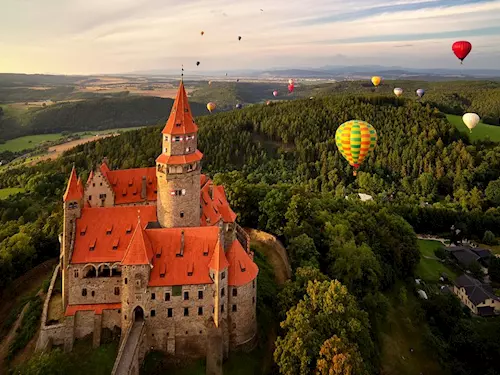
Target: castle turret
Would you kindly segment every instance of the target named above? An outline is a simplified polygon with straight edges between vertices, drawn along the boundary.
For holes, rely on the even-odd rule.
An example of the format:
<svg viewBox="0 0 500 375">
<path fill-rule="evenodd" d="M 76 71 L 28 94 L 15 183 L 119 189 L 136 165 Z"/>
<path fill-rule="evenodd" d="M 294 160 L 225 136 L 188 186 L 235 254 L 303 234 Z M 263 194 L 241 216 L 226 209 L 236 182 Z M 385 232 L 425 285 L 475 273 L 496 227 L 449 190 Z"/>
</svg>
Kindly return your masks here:
<svg viewBox="0 0 500 375">
<path fill-rule="evenodd" d="M 64 215 L 63 228 L 63 234 L 61 239 L 60 266 L 62 278 L 62 292 L 63 296 L 62 301 L 65 310 L 68 302 L 69 285 L 68 270 L 71 254 L 74 239 L 76 224 L 76 219 L 81 218 L 81 211 L 83 204 L 83 187 L 80 179 L 78 179 L 75 167 L 73 166 L 66 190 L 63 199 L 63 211 Z"/>
<path fill-rule="evenodd" d="M 156 159 L 157 189 L 157 216 L 161 227 L 195 227 L 200 226 L 200 179 L 202 154 L 197 148 L 197 134 L 198 128 L 193 119 L 183 82 L 181 81 L 170 116 L 162 133 L 162 154 Z"/>
</svg>

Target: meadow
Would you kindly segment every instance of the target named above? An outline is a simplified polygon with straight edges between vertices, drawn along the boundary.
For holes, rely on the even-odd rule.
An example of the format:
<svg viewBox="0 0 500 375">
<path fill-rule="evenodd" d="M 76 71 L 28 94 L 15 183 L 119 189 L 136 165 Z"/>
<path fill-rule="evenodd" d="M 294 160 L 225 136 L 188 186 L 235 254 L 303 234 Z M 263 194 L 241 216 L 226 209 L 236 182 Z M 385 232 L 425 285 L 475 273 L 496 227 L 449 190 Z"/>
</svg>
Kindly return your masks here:
<svg viewBox="0 0 500 375">
<path fill-rule="evenodd" d="M 418 243 L 421 255 L 421 259 L 415 272 L 417 276 L 426 281 L 434 282 L 438 281 L 441 276 L 441 273 L 446 273 L 451 279 L 455 279 L 457 276 L 451 269 L 437 259 L 434 253 L 435 250 L 442 246 L 442 242 L 431 240 L 420 240 L 419 238 Z"/>
<path fill-rule="evenodd" d="M 500 141 L 500 126 L 491 125 L 485 124 L 481 121 L 471 132 L 469 130 L 463 122 L 461 116 L 447 114 L 446 116 L 449 122 L 456 127 L 460 131 L 468 134 L 471 141 L 484 140 L 488 140 L 498 142 Z"/>
<path fill-rule="evenodd" d="M 11 195 L 13 195 L 19 193 L 24 192 L 24 190 L 23 188 L 19 188 L 15 187 L 13 188 L 8 188 L 0 189 L 0 200 L 3 199 L 5 199 Z"/>
</svg>

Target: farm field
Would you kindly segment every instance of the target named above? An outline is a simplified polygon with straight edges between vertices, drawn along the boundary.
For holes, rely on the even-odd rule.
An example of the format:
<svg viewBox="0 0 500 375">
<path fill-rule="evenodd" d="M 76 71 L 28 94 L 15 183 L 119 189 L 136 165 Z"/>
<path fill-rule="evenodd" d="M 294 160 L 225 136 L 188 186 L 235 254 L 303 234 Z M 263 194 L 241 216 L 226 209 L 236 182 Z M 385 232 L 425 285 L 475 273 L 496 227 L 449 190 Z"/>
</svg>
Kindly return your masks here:
<svg viewBox="0 0 500 375">
<path fill-rule="evenodd" d="M 488 125 L 481 122 L 472 130 L 471 134 L 468 129 L 463 122 L 461 116 L 447 114 L 446 116 L 449 122 L 462 132 L 467 133 L 472 141 L 481 140 L 485 140 L 489 137 L 490 141 L 500 142 L 500 126 Z"/>
<path fill-rule="evenodd" d="M 441 242 L 432 240 L 420 240 L 419 238 L 418 242 L 421 254 L 421 259 L 419 264 L 417 267 L 415 274 L 424 280 L 429 281 L 437 281 L 441 275 L 442 272 L 446 273 L 451 279 L 454 279 L 458 276 L 444 264 L 439 261 L 434 254 L 434 250 L 442 246 Z"/>
<path fill-rule="evenodd" d="M 32 149 L 37 147 L 44 142 L 51 141 L 55 141 L 61 138 L 62 136 L 59 132 L 54 134 L 46 134 L 27 136 L 22 137 L 13 139 L 5 142 L 4 144 L 0 144 L 0 152 L 5 151 L 9 151 L 16 152 L 21 151 L 27 149 Z"/>
<path fill-rule="evenodd" d="M 3 188 L 5 189 L 0 189 L 0 200 L 8 197 L 11 195 L 13 195 L 24 191 L 24 189 L 22 188 Z"/>
</svg>

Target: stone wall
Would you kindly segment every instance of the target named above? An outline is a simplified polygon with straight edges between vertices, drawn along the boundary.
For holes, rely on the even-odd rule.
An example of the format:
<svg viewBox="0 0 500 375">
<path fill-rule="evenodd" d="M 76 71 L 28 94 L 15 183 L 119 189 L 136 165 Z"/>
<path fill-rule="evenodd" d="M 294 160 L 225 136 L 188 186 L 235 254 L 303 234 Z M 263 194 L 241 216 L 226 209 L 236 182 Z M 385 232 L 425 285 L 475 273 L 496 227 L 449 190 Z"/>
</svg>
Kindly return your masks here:
<svg viewBox="0 0 500 375">
<path fill-rule="evenodd" d="M 111 330 L 113 330 L 115 326 L 117 327 L 121 327 L 121 311 L 119 310 L 103 310 L 102 315 L 102 327 L 100 328 L 107 328 Z"/>
<path fill-rule="evenodd" d="M 168 141 L 165 140 L 165 135 L 163 138 L 162 151 L 168 155 L 183 155 L 183 154 L 195 152 L 197 148 L 197 134 L 190 134 L 189 137 L 195 136 L 194 138 L 186 141 L 186 135 L 178 135 L 183 139 L 180 141 L 171 141 L 177 136 L 173 135 L 168 135 Z M 187 148 L 190 148 L 190 151 L 187 151 Z"/>
<path fill-rule="evenodd" d="M 182 174 L 169 174 L 157 173 L 158 192 L 157 211 L 158 220 L 162 227 L 196 227 L 200 225 L 200 169 L 199 165 L 197 169 L 191 172 L 186 172 Z M 185 189 L 185 195 L 178 196 L 170 194 L 172 190 L 181 190 Z"/>
<path fill-rule="evenodd" d="M 88 335 L 93 333 L 94 329 L 94 319 L 95 311 L 77 311 L 75 315 L 75 338 L 82 338 Z"/>
<path fill-rule="evenodd" d="M 256 280 L 242 286 L 236 287 L 230 287 L 228 313 L 229 318 L 230 342 L 232 347 L 244 344 L 254 338 L 257 332 L 256 309 L 256 293 L 257 289 Z M 236 296 L 233 295 L 233 290 L 236 290 Z M 236 311 L 232 310 L 235 305 Z"/>
<path fill-rule="evenodd" d="M 88 270 L 94 268 L 94 270 L 98 270 L 100 265 L 96 263 L 90 263 L 86 264 L 71 264 L 67 272 L 69 281 L 69 305 L 80 304 L 121 303 L 122 282 L 122 278 L 118 276 L 84 277 Z M 118 288 L 118 295 L 115 295 L 115 288 Z M 84 288 L 86 291 L 86 296 L 83 292 Z M 106 266 L 110 267 L 113 265 L 108 265 Z"/>
</svg>

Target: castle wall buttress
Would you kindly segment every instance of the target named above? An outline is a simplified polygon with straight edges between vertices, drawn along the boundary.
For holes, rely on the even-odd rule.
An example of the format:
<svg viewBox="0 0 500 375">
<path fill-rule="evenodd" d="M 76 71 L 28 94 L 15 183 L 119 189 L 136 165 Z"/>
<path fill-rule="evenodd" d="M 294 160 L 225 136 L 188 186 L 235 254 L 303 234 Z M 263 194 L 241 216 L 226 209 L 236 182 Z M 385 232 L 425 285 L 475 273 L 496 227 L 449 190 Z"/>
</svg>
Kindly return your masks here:
<svg viewBox="0 0 500 375">
<path fill-rule="evenodd" d="M 252 340 L 255 336 L 257 332 L 256 307 L 256 298 L 257 282 L 255 278 L 254 280 L 244 285 L 236 287 L 230 287 L 229 302 L 228 301 L 229 317 L 228 322 L 230 334 L 230 342 L 231 346 L 237 346 L 242 345 Z"/>
<path fill-rule="evenodd" d="M 64 213 L 63 226 L 63 234 L 62 236 L 60 262 L 62 282 L 62 297 L 63 309 L 65 310 L 69 300 L 70 288 L 70 278 L 68 269 L 71 259 L 72 250 L 73 250 L 76 227 L 76 222 L 77 218 L 81 217 L 81 201 L 70 201 L 64 202 L 63 209 Z"/>
</svg>

